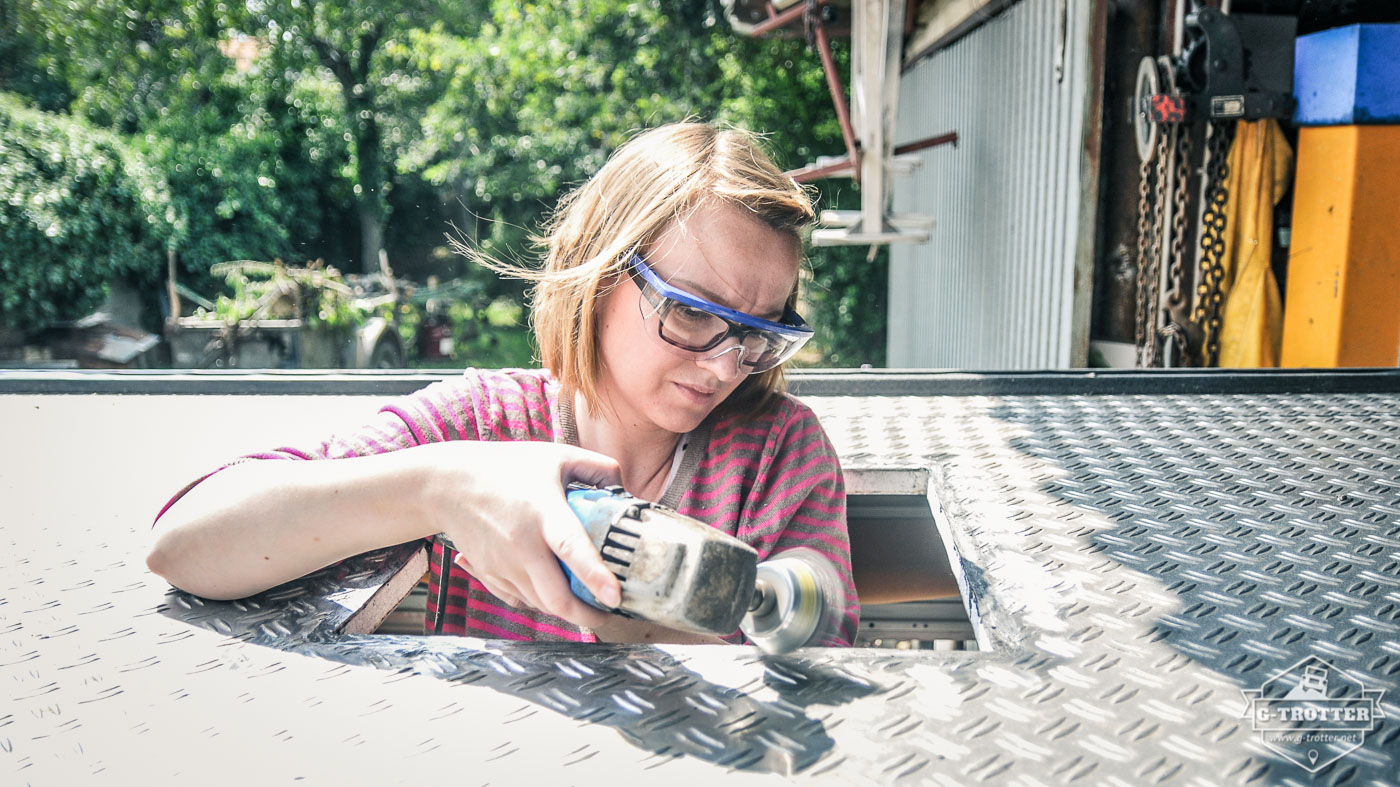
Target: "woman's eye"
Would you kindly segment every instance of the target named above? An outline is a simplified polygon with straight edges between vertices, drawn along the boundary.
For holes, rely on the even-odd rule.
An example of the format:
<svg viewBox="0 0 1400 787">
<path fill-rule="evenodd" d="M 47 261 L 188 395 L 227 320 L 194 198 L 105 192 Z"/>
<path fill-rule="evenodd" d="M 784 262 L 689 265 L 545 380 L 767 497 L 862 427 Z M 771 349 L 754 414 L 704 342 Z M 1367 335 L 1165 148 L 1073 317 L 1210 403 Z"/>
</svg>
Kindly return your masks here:
<svg viewBox="0 0 1400 787">
<path fill-rule="evenodd" d="M 674 316 L 682 320 L 692 323 L 702 323 L 707 321 L 713 317 L 708 312 L 692 307 L 684 305 L 678 305 L 672 312 Z"/>
</svg>

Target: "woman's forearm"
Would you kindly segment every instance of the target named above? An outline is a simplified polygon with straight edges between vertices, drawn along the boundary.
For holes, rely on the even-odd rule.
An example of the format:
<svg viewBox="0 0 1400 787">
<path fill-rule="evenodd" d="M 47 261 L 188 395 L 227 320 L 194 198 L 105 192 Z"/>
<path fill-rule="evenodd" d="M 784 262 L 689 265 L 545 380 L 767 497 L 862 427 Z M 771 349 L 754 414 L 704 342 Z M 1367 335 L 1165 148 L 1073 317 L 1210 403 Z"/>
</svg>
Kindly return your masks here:
<svg viewBox="0 0 1400 787">
<path fill-rule="evenodd" d="M 381 455 L 321 461 L 273 460 L 250 461 L 230 466 L 197 484 L 166 511 L 155 527 L 155 539 L 147 558 L 149 568 L 182 590 L 212 599 L 234 599 L 251 595 L 361 552 L 423 537 L 435 532 L 420 508 L 421 471 L 411 449 Z"/>
</svg>

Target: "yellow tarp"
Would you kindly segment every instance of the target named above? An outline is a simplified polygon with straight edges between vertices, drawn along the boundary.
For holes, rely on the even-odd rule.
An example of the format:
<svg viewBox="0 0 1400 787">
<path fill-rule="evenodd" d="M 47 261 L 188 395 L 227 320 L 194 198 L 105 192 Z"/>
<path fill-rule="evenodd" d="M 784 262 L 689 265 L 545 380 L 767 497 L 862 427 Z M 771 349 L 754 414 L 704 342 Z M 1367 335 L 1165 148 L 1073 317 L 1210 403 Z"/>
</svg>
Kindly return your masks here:
<svg viewBox="0 0 1400 787">
<path fill-rule="evenodd" d="M 1293 152 L 1276 121 L 1239 121 L 1228 159 L 1225 253 L 1222 262 L 1224 299 L 1218 366 L 1225 367 L 1275 367 L 1279 364 L 1282 335 L 1283 310 L 1278 285 L 1270 266 L 1274 208 L 1289 186 L 1294 159 Z"/>
</svg>

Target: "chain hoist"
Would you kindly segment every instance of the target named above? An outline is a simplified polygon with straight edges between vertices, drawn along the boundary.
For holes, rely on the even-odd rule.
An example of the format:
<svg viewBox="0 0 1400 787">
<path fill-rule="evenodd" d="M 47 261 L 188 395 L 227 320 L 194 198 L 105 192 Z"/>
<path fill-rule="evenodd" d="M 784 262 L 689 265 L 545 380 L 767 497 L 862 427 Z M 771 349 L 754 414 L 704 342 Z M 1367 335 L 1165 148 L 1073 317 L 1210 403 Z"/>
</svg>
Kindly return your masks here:
<svg viewBox="0 0 1400 787">
<path fill-rule="evenodd" d="M 1140 158 L 1137 216 L 1137 228 L 1135 342 L 1138 353 L 1138 366 L 1156 366 L 1157 349 L 1156 305 L 1159 301 L 1160 277 L 1159 265 L 1160 257 L 1162 192 L 1165 188 L 1167 136 L 1156 124 L 1140 125 L 1136 128 Z M 1139 68 L 1137 91 L 1139 95 L 1154 95 L 1160 90 L 1157 65 L 1153 59 L 1145 57 Z"/>
<path fill-rule="evenodd" d="M 1139 182 L 1137 262 L 1136 342 L 1139 367 L 1160 366 L 1164 360 L 1159 339 L 1173 337 L 1173 363 L 1179 355 L 1185 339 L 1181 322 L 1170 310 L 1163 315 L 1161 264 L 1165 244 L 1168 268 L 1168 306 L 1185 292 L 1183 259 L 1187 223 L 1190 140 L 1189 128 L 1181 124 L 1187 115 L 1184 99 L 1177 91 L 1169 59 L 1144 58 L 1139 67 L 1137 89 L 1140 111 L 1136 132 L 1140 157 Z M 1166 206 L 1171 205 L 1171 235 L 1166 235 Z"/>
<path fill-rule="evenodd" d="M 1243 28 L 1217 9 L 1193 0 L 1193 10 L 1184 18 L 1186 39 L 1180 56 L 1142 59 L 1139 68 L 1135 99 L 1135 133 L 1141 165 L 1139 170 L 1136 315 L 1135 336 L 1139 366 L 1198 364 L 1215 366 L 1219 359 L 1223 306 L 1227 294 L 1224 270 L 1229 167 L 1227 160 L 1237 121 L 1286 116 L 1291 112 L 1291 51 L 1297 23 L 1294 17 L 1251 17 Z M 1198 119 L 1209 126 L 1201 162 L 1193 161 L 1193 125 Z M 1193 170 L 1202 173 L 1201 203 L 1196 209 L 1197 222 L 1191 222 L 1193 202 L 1189 188 Z M 1262 55 L 1287 50 L 1287 69 L 1257 67 L 1261 62 L 1279 59 Z M 1200 245 L 1192 248 L 1185 238 L 1191 226 L 1199 226 Z M 1245 63 L 1254 55 L 1256 67 L 1246 74 Z M 1163 256 L 1167 266 L 1165 297 L 1162 281 Z M 1170 228 L 1164 225 L 1169 210 Z"/>
</svg>

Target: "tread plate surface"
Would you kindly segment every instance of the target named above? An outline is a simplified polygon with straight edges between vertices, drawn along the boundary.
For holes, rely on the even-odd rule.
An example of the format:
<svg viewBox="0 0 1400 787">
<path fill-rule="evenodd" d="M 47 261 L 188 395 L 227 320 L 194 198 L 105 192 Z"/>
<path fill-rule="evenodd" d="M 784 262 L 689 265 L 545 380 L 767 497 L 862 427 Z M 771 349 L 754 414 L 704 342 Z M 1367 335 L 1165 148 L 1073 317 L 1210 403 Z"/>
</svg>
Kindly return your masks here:
<svg viewBox="0 0 1400 787">
<path fill-rule="evenodd" d="M 619 770 L 669 779 L 800 776 L 850 783 L 1384 784 L 1400 767 L 1400 394 L 1323 395 L 810 397 L 849 469 L 926 467 L 983 652 L 808 650 L 775 659 L 750 648 L 534 645 L 469 639 L 336 634 L 360 597 L 415 547 L 365 555 L 246 601 L 213 603 L 171 590 L 141 562 L 154 493 L 172 488 L 173 468 L 145 476 L 114 456 L 70 457 L 72 477 L 57 483 L 54 464 L 8 459 L 2 483 L 12 511 L 0 525 L 0 782 L 57 784 L 106 778 L 115 781 L 421 781 L 432 772 L 456 772 L 478 784 L 559 777 L 570 783 L 615 782 Z M 1361 747 L 1313 775 L 1262 745 L 1250 726 L 1243 694 L 1307 656 L 1318 656 L 1382 695 L 1383 718 Z M 34 430 L 72 421 L 82 397 L 0 397 L 6 415 L 40 411 Z M 139 425 L 150 396 L 105 405 Z M 139 443 L 123 452 L 141 461 L 172 453 Z M 228 406 L 259 409 L 276 403 L 233 399 Z"/>
</svg>

